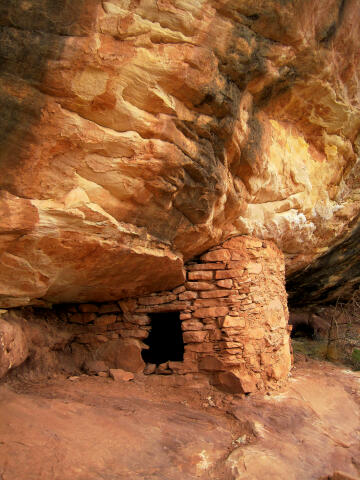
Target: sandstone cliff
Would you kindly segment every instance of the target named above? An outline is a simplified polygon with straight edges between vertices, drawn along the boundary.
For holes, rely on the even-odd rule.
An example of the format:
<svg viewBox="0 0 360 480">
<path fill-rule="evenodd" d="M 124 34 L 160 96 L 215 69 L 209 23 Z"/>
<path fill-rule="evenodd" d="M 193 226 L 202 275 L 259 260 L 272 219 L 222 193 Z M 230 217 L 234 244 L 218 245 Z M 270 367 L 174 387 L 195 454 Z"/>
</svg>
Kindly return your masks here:
<svg viewBox="0 0 360 480">
<path fill-rule="evenodd" d="M 0 1 L 0 166 L 0 305 L 6 307 L 24 305 L 38 301 L 57 302 L 103 301 L 174 287 L 184 281 L 183 263 L 232 235 L 243 233 L 275 241 L 286 255 L 288 274 L 294 274 L 295 291 L 298 285 L 322 301 L 341 293 L 348 296 L 359 282 L 360 268 L 355 264 L 358 241 L 355 235 L 359 212 L 359 54 L 360 6 L 357 0 L 250 0 L 77 0 L 34 0 Z M 314 274 L 295 280 L 301 271 L 310 264 Z M 345 256 L 349 261 L 339 268 Z"/>
</svg>

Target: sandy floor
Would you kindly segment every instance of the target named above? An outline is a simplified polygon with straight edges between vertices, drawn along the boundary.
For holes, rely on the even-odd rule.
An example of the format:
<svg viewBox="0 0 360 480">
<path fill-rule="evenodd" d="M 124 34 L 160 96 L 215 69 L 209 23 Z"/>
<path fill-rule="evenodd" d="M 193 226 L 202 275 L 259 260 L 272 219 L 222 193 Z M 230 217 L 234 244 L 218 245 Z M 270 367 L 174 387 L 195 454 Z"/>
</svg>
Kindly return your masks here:
<svg viewBox="0 0 360 480">
<path fill-rule="evenodd" d="M 271 395 L 242 398 L 221 393 L 209 387 L 192 384 L 183 387 L 173 386 L 173 378 L 137 376 L 133 382 L 119 383 L 107 378 L 85 376 L 73 381 L 61 377 L 44 382 L 14 381 L 0 385 L 0 480 L 116 480 L 120 479 L 139 480 L 235 479 L 248 480 L 304 480 L 319 479 L 340 470 L 356 478 L 360 472 L 360 373 L 351 372 L 325 363 L 311 361 L 300 364 L 295 368 L 286 391 Z"/>
</svg>

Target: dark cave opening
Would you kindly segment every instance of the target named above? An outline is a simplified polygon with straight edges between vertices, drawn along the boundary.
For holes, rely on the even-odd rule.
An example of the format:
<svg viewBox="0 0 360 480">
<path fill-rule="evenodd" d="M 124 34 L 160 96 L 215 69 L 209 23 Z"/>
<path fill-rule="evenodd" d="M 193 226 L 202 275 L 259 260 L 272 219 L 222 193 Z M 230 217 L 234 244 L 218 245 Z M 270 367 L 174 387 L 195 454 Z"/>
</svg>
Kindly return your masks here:
<svg viewBox="0 0 360 480">
<path fill-rule="evenodd" d="M 143 359 L 146 363 L 159 364 L 164 363 L 169 360 L 174 361 L 183 361 L 184 349 L 184 345 L 181 327 L 180 312 L 166 312 L 162 313 L 157 313 L 149 314 L 151 321 L 151 329 L 148 338 L 143 341 L 149 346 L 149 349 L 141 351 Z"/>
<path fill-rule="evenodd" d="M 313 327 L 306 323 L 299 323 L 295 325 L 294 325 L 291 332 L 291 338 L 304 338 L 313 339 L 315 334 L 314 329 Z"/>
</svg>

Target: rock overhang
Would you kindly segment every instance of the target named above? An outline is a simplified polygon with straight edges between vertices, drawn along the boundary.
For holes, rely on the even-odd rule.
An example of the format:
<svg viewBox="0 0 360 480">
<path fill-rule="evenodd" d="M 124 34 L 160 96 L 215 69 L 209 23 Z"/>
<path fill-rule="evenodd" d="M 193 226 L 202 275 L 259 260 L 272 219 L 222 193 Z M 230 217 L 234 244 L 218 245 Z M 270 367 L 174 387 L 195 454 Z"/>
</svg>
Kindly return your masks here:
<svg viewBox="0 0 360 480">
<path fill-rule="evenodd" d="M 0 294 L 5 306 L 47 302 L 102 300 L 158 289 L 160 280 L 169 289 L 181 274 L 181 262 L 195 257 L 233 234 L 249 234 L 274 241 L 286 255 L 288 274 L 298 273 L 320 257 L 317 265 L 325 266 L 320 256 L 344 238 L 359 214 L 358 185 L 358 158 L 359 103 L 356 81 L 359 69 L 357 52 L 359 7 L 356 2 L 319 2 L 316 10 L 274 0 L 250 5 L 246 2 L 217 4 L 185 2 L 185 9 L 156 7 L 141 2 L 137 5 L 115 2 L 65 2 L 62 9 L 57 2 L 28 1 L 26 10 L 20 4 L 5 2 L 1 5 L 2 37 L 1 102 L 5 113 L 1 139 L 2 211 L 12 220 L 1 224 L 1 264 Z M 355 268 L 344 269 L 332 262 L 334 296 L 357 286 Z M 123 227 L 141 230 L 141 242 L 124 233 Z M 145 252 L 141 258 L 134 251 L 134 244 Z"/>
</svg>

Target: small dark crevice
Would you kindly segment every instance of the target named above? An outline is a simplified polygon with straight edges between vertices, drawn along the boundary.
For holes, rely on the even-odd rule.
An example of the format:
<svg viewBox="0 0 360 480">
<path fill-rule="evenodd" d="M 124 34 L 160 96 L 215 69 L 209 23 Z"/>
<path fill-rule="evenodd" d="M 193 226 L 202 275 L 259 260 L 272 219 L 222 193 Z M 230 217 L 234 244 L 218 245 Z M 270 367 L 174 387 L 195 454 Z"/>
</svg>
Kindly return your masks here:
<svg viewBox="0 0 360 480">
<path fill-rule="evenodd" d="M 333 22 L 326 32 L 324 36 L 320 39 L 320 43 L 328 44 L 334 36 L 336 32 L 337 28 L 337 26 L 336 22 Z"/>
<path fill-rule="evenodd" d="M 340 24 L 342 22 L 344 14 L 346 2 L 348 0 L 342 0 L 340 6 L 339 5 L 338 20 L 338 24 Z"/>
<path fill-rule="evenodd" d="M 291 334 L 291 338 L 304 338 L 313 339 L 315 334 L 314 329 L 312 326 L 306 323 L 300 323 L 296 325 L 292 328 Z"/>
<path fill-rule="evenodd" d="M 327 30 L 324 35 L 320 40 L 319 42 L 327 46 L 333 38 L 335 35 L 343 20 L 346 2 L 348 0 L 341 0 L 340 6 L 339 7 L 337 21 L 334 21 Z"/>
<path fill-rule="evenodd" d="M 247 15 L 246 18 L 248 18 L 250 20 L 255 21 L 259 19 L 261 17 L 257 14 L 253 14 L 251 15 Z"/>
<path fill-rule="evenodd" d="M 197 104 L 193 106 L 198 107 L 199 107 L 205 104 L 210 104 L 215 100 L 215 96 L 212 94 L 206 94 L 205 97 Z"/>
</svg>

